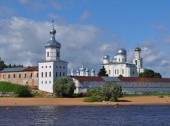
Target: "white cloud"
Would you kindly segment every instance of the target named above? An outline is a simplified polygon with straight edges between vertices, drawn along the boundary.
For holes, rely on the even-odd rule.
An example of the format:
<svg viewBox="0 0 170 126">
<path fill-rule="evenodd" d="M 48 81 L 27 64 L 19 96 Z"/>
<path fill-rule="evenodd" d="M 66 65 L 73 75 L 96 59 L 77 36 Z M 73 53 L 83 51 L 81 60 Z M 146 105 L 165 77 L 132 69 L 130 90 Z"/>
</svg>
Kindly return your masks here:
<svg viewBox="0 0 170 126">
<path fill-rule="evenodd" d="M 51 22 L 39 22 L 23 18 L 14 17 L 7 20 L 0 20 L 0 28 L 1 26 L 0 33 L 0 52 L 2 59 L 9 63 L 14 64 L 33 65 L 37 65 L 37 62 L 44 59 L 44 46 L 46 42 L 51 38 L 49 32 L 51 28 Z M 61 59 L 65 60 L 69 62 L 69 69 L 77 67 L 84 65 L 91 68 L 93 67 L 97 69 L 100 67 L 101 59 L 105 50 L 101 51 L 100 48 L 106 44 L 101 41 L 101 30 L 96 27 L 92 25 L 77 25 L 65 24 L 55 23 L 55 28 L 57 32 L 56 35 L 56 39 L 62 44 L 61 53 Z M 116 41 L 112 41 L 113 46 L 108 47 L 106 50 L 109 48 L 109 50 L 116 45 Z"/>
</svg>

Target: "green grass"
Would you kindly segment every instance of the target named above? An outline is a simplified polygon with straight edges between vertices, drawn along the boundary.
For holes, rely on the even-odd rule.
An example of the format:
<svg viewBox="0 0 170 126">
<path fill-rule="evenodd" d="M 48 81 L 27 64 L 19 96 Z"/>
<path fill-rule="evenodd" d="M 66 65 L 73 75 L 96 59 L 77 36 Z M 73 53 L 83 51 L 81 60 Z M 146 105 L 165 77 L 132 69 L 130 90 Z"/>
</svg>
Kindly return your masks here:
<svg viewBox="0 0 170 126">
<path fill-rule="evenodd" d="M 0 92 L 15 92 L 20 88 L 24 86 L 21 85 L 14 84 L 7 82 L 0 82 Z"/>
</svg>

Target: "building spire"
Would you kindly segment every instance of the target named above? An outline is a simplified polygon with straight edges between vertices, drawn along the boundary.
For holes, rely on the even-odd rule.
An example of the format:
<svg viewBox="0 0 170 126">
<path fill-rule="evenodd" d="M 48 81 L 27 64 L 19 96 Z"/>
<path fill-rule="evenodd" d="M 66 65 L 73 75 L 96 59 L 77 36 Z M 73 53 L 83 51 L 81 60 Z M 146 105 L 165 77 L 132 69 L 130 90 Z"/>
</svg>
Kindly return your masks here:
<svg viewBox="0 0 170 126">
<path fill-rule="evenodd" d="M 52 39 L 56 40 L 55 39 L 56 30 L 54 28 L 54 21 L 52 19 L 51 23 L 52 21 L 52 29 L 50 31 L 51 36 L 52 34 Z"/>
</svg>

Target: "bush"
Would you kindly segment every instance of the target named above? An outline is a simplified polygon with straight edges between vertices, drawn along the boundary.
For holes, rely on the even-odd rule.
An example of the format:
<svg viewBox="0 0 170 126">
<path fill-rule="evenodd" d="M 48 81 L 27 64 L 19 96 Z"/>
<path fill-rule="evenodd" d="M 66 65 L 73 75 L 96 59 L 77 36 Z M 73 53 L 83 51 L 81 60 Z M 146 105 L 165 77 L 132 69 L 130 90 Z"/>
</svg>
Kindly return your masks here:
<svg viewBox="0 0 170 126">
<path fill-rule="evenodd" d="M 62 77 L 58 79 L 57 79 L 54 85 L 54 92 L 56 97 L 73 97 L 74 93 L 75 88 L 76 90 L 75 84 L 71 78 L 66 77 Z"/>
<path fill-rule="evenodd" d="M 122 90 L 121 86 L 120 86 L 113 82 L 107 82 L 103 87 L 97 88 L 86 93 L 86 95 L 87 95 L 91 96 L 85 100 L 88 101 L 92 102 L 93 100 L 96 101 L 96 100 L 101 101 L 117 101 L 119 96 L 120 98 L 122 95 Z"/>
<path fill-rule="evenodd" d="M 20 97 L 33 97 L 33 96 L 30 89 L 29 88 L 25 86 L 20 86 L 22 87 L 19 87 L 16 91 L 17 96 Z"/>
<path fill-rule="evenodd" d="M 85 99 L 83 100 L 86 102 L 99 102 L 103 101 L 102 96 L 98 95 L 94 96 L 96 95 L 89 97 L 88 97 Z"/>
</svg>

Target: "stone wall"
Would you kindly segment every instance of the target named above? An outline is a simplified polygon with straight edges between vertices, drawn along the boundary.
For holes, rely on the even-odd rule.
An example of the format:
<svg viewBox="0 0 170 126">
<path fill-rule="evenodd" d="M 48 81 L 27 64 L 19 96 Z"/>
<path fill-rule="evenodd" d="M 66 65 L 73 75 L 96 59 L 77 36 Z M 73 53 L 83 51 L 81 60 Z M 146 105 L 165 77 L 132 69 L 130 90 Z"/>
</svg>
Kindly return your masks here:
<svg viewBox="0 0 170 126">
<path fill-rule="evenodd" d="M 31 87 L 33 88 L 37 88 L 38 86 L 38 71 L 25 71 L 23 72 L 14 72 L 0 73 L 0 81 L 4 81 L 13 83 L 22 85 L 26 85 Z"/>
</svg>

